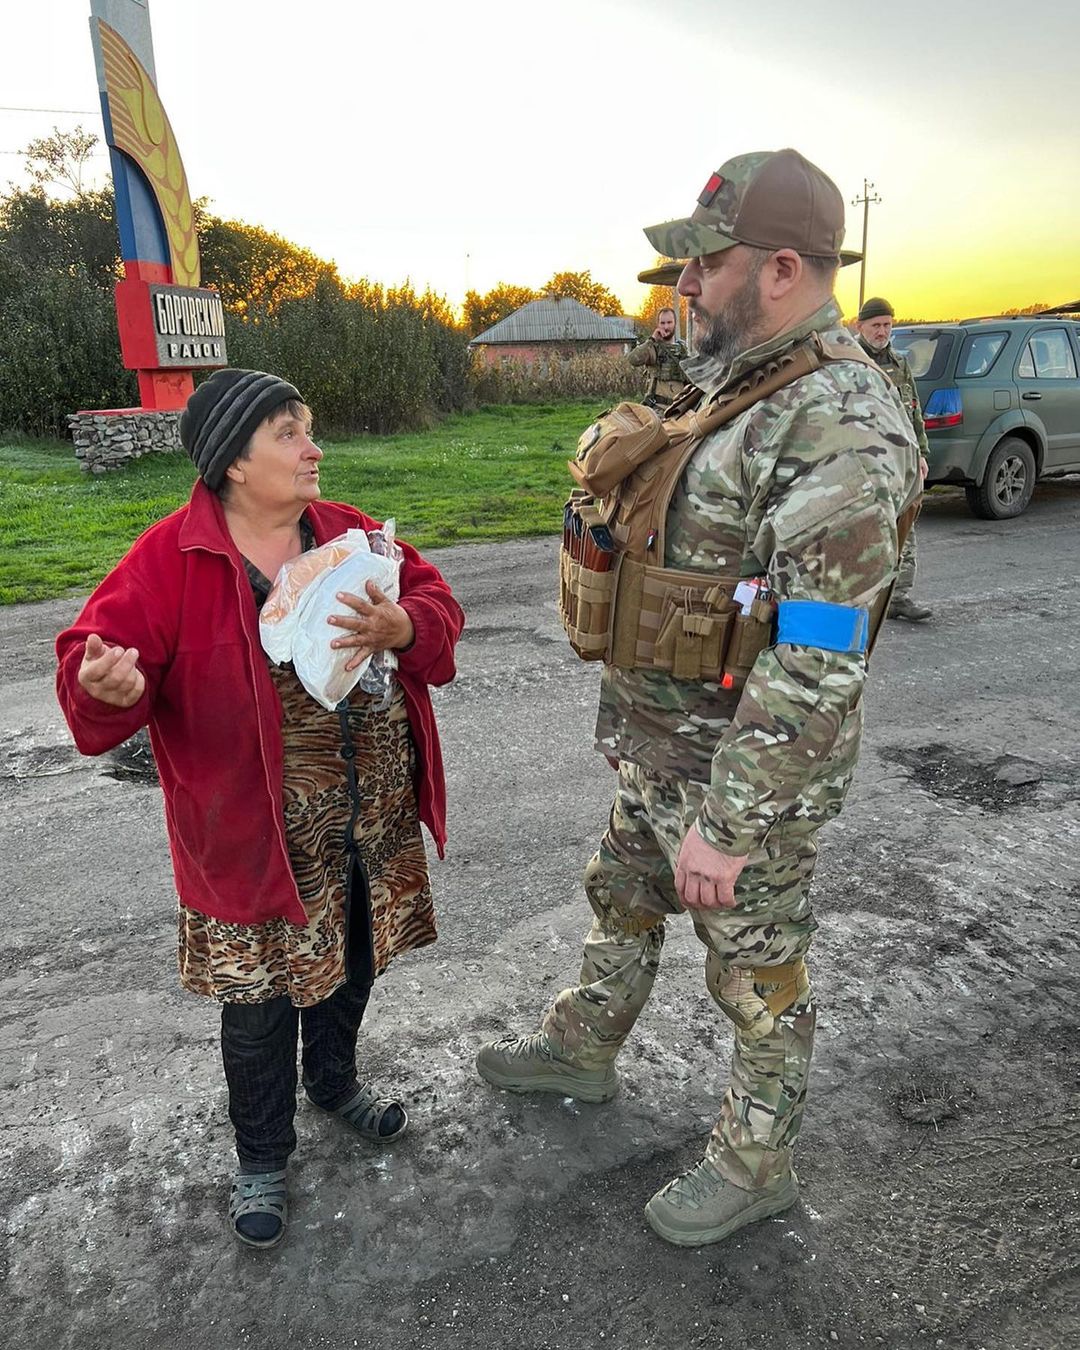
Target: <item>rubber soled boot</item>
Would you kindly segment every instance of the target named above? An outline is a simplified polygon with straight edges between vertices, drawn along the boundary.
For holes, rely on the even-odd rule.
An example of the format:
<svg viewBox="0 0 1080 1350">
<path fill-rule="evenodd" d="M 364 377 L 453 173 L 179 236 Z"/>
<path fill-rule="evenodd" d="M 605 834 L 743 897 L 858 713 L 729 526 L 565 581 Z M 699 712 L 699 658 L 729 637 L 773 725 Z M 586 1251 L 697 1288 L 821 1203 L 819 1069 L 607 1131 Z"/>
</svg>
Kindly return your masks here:
<svg viewBox="0 0 1080 1350">
<path fill-rule="evenodd" d="M 721 1241 L 748 1225 L 781 1212 L 794 1204 L 798 1197 L 798 1182 L 794 1171 L 789 1171 L 762 1189 L 747 1191 L 726 1180 L 706 1158 L 687 1172 L 671 1181 L 653 1196 L 646 1206 L 645 1215 L 652 1228 L 668 1242 L 682 1246 L 697 1246 Z"/>
<path fill-rule="evenodd" d="M 601 1069 L 579 1068 L 557 1057 L 541 1031 L 526 1037 L 505 1037 L 482 1047 L 477 1056 L 477 1069 L 481 1077 L 496 1087 L 518 1093 L 544 1092 L 570 1097 L 584 1102 L 599 1103 L 610 1100 L 618 1091 L 619 1079 L 613 1063 Z"/>
<path fill-rule="evenodd" d="M 932 610 L 915 602 L 908 596 L 904 595 L 893 599 L 888 608 L 887 615 L 888 619 L 900 619 L 912 622 L 922 622 L 932 617 Z"/>
</svg>

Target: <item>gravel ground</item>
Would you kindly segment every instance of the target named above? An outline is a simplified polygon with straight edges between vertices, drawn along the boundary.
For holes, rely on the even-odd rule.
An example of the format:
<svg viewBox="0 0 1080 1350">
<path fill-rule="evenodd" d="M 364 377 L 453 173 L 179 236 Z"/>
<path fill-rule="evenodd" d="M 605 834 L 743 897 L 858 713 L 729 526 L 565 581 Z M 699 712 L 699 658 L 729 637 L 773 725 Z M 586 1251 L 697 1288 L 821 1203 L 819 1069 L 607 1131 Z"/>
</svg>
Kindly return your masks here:
<svg viewBox="0 0 1080 1350">
<path fill-rule="evenodd" d="M 531 1029 L 550 996 L 574 976 L 587 911 L 577 880 L 607 817 L 611 772 L 589 748 L 597 671 L 574 660 L 560 636 L 552 598 L 553 540 L 433 552 L 470 613 L 458 683 L 436 696 L 451 780 L 451 849 L 432 869 L 441 919 L 440 943 L 396 963 L 377 989 L 361 1041 L 366 1071 L 404 1096 L 414 1121 L 403 1141 L 377 1153 L 301 1105 L 287 1242 L 270 1254 L 240 1249 L 227 1232 L 224 1210 L 232 1159 L 213 1008 L 176 987 L 172 894 L 159 797 L 138 744 L 112 760 L 80 760 L 51 697 L 51 638 L 79 607 L 73 600 L 5 610 L 0 797 L 6 923 L 0 943 L 0 1190 L 7 1335 L 23 1350 L 174 1350 L 178 1347 L 512 1347 L 947 1347 L 962 1350 L 1063 1350 L 1080 1342 L 1080 1050 L 1075 919 L 1080 892 L 1080 592 L 1080 484 L 1044 485 L 1026 516 L 1008 525 L 973 521 L 956 492 L 932 493 L 920 523 L 920 597 L 935 605 L 934 620 L 918 627 L 890 624 L 874 660 L 864 756 L 845 814 L 825 831 L 814 900 L 821 926 L 812 956 L 821 1021 L 800 1153 L 801 1201 L 792 1211 L 700 1252 L 668 1248 L 645 1227 L 641 1206 L 658 1186 L 698 1158 L 724 1086 L 730 1036 L 704 990 L 701 954 L 686 923 L 674 923 L 654 997 L 623 1057 L 624 1091 L 607 1107 L 503 1096 L 479 1082 L 471 1067 L 476 1045 L 505 1028 Z"/>
</svg>

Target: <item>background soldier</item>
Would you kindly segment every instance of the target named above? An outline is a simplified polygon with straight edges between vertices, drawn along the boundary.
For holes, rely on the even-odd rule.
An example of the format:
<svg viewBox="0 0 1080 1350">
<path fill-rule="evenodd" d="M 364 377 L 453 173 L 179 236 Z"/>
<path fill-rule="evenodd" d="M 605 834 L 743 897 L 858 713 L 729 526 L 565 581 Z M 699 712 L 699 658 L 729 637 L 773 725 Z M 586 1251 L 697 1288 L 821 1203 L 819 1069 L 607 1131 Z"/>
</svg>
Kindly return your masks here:
<svg viewBox="0 0 1080 1350">
<path fill-rule="evenodd" d="M 630 353 L 628 359 L 631 365 L 647 367 L 644 402 L 651 407 L 664 408 L 678 396 L 686 382 L 681 363 L 687 358 L 687 350 L 683 342 L 675 337 L 676 315 L 673 309 L 665 308 L 658 311 L 656 326 L 651 336 L 642 340 Z"/>
<path fill-rule="evenodd" d="M 714 1242 L 795 1202 L 799 1188 L 790 1160 L 803 1115 L 816 1011 L 803 959 L 817 925 L 808 900 L 820 826 L 839 812 L 855 768 L 860 738 L 867 615 L 896 573 L 898 515 L 918 493 L 917 447 L 896 392 L 843 326 L 832 293 L 843 235 L 843 199 L 830 179 L 793 150 L 739 155 L 710 177 L 690 217 L 645 230 L 660 255 L 689 258 L 677 286 L 694 311 L 697 355 L 686 363 L 687 380 L 704 392 L 697 419 L 762 374 L 789 371 L 795 350 L 820 351 L 828 363 L 779 388 L 690 444 L 665 520 L 663 567 L 681 578 L 762 578 L 780 607 L 777 637 L 755 659 L 741 692 L 718 677 L 696 678 L 664 668 L 604 665 L 596 743 L 619 773 L 609 826 L 584 876 L 593 916 L 578 984 L 561 992 L 533 1036 L 504 1038 L 480 1049 L 480 1075 L 500 1088 L 605 1101 L 619 1089 L 615 1061 L 652 989 L 668 917 L 687 909 L 706 951 L 705 980 L 714 1001 L 735 1026 L 731 1079 L 703 1160 L 652 1197 L 645 1214 L 657 1233 L 680 1246 Z M 701 630 L 702 614 L 685 605 L 684 651 Z"/>
<path fill-rule="evenodd" d="M 909 413 L 918 444 L 920 456 L 920 475 L 924 480 L 928 471 L 928 445 L 916 384 L 906 357 L 890 344 L 895 311 L 888 301 L 877 296 L 866 300 L 859 312 L 855 327 L 862 347 L 885 372 L 898 390 L 905 408 Z M 897 579 L 888 611 L 888 618 L 920 622 L 932 616 L 932 609 L 914 602 L 911 596 L 917 569 L 917 548 L 914 528 L 909 531 L 901 555 Z"/>
</svg>

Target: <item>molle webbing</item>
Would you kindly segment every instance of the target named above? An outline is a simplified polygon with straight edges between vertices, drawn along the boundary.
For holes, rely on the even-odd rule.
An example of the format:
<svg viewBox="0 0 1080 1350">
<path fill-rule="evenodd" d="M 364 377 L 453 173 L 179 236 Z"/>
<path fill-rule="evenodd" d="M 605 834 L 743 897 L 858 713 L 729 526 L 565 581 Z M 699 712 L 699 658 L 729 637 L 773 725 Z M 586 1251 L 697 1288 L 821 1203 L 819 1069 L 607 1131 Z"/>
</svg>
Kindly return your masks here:
<svg viewBox="0 0 1080 1350">
<path fill-rule="evenodd" d="M 769 600 L 755 599 L 746 614 L 732 596 L 741 577 L 664 567 L 666 522 L 671 500 L 688 462 L 706 436 L 781 389 L 833 360 L 854 360 L 878 370 L 876 364 L 857 347 L 833 343 L 814 333 L 806 342 L 750 373 L 738 386 L 704 402 L 701 390 L 690 389 L 668 408 L 664 419 L 642 404 L 622 403 L 584 432 L 569 470 L 579 485 L 566 504 L 560 571 L 560 616 L 574 651 L 585 660 L 601 660 L 626 669 L 657 669 L 686 680 L 715 680 L 734 692 L 740 691 L 757 657 L 771 639 L 775 607 Z"/>
<path fill-rule="evenodd" d="M 669 444 L 676 454 L 659 453 L 628 477 L 620 494 L 626 493 L 634 519 L 649 516 L 643 528 L 621 534 L 618 526 L 614 533 L 619 546 L 632 556 L 638 556 L 639 539 L 644 545 L 642 556 L 661 565 L 665 554 L 666 521 L 671 499 L 684 469 L 702 441 L 715 430 L 788 385 L 816 371 L 829 361 L 853 359 L 877 370 L 876 364 L 858 348 L 835 345 L 815 334 L 792 351 L 752 371 L 739 385 L 704 405 L 689 408 L 685 416 L 676 415 L 680 434 L 669 434 Z M 680 409 L 686 405 L 681 402 L 673 406 Z"/>
</svg>

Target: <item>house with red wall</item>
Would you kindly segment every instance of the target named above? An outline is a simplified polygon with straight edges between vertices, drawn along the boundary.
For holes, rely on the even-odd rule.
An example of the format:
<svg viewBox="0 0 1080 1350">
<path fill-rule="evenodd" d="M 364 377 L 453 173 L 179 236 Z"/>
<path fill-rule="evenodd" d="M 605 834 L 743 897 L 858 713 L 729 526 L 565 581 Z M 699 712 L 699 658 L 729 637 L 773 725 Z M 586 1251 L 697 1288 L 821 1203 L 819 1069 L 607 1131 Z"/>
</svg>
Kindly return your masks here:
<svg viewBox="0 0 1080 1350">
<path fill-rule="evenodd" d="M 469 343 L 470 349 L 478 353 L 486 364 L 494 366 L 508 360 L 527 365 L 542 361 L 565 359 L 587 352 L 623 356 L 634 346 L 637 338 L 635 323 L 631 318 L 603 316 L 570 298 L 545 298 L 530 302 L 480 334 Z"/>
</svg>

